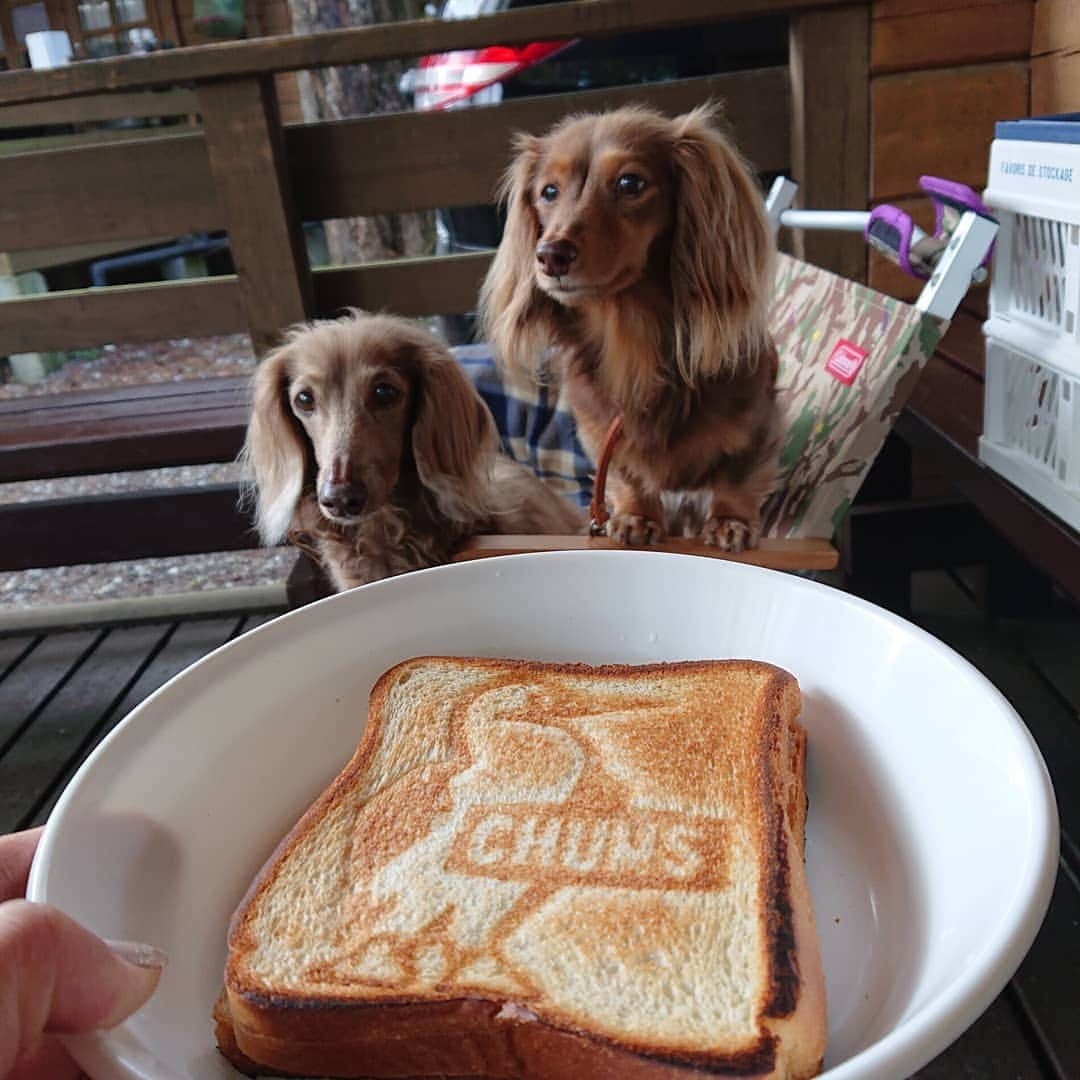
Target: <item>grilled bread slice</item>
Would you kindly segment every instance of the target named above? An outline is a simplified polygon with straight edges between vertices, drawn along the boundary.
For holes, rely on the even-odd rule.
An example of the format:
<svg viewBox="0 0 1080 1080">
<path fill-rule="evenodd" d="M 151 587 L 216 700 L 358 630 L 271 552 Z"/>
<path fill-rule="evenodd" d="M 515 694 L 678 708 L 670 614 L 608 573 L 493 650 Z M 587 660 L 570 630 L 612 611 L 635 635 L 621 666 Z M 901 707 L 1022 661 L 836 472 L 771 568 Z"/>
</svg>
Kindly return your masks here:
<svg viewBox="0 0 1080 1080">
<path fill-rule="evenodd" d="M 545 1080 L 692 1080 L 694 1076 L 811 1077 L 821 1068 L 826 1028 L 824 984 L 803 861 L 805 745 L 797 680 L 779 668 L 750 661 L 695 662 L 634 667 L 588 667 L 480 659 L 419 658 L 391 668 L 372 690 L 369 721 L 355 757 L 289 834 L 260 873 L 232 919 L 224 997 L 216 1009 L 219 1045 L 238 1067 L 299 1075 L 341 1077 L 469 1076 Z"/>
</svg>

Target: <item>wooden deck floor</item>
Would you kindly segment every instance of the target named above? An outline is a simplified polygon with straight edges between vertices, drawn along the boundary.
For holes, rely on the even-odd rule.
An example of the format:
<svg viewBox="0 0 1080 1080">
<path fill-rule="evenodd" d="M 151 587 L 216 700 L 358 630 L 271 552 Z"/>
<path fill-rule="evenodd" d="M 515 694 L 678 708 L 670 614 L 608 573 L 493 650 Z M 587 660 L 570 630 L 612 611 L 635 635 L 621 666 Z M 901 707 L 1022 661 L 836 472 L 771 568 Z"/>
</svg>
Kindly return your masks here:
<svg viewBox="0 0 1080 1080">
<path fill-rule="evenodd" d="M 1065 606 L 1050 616 L 1020 621 L 992 621 L 980 613 L 961 576 L 936 573 L 916 575 L 912 618 L 966 656 L 998 686 L 1025 719 L 1050 766 L 1061 812 L 1063 843 L 1057 887 L 1045 925 L 1016 977 L 978 1022 L 948 1050 L 917 1075 L 924 1080 L 1075 1080 L 1080 1070 L 1080 617 Z M 151 622 L 0 636 L 0 830 L 8 831 L 43 822 L 64 786 L 93 747 L 133 707 L 180 669 L 275 614 L 264 612 L 167 619 Z"/>
</svg>

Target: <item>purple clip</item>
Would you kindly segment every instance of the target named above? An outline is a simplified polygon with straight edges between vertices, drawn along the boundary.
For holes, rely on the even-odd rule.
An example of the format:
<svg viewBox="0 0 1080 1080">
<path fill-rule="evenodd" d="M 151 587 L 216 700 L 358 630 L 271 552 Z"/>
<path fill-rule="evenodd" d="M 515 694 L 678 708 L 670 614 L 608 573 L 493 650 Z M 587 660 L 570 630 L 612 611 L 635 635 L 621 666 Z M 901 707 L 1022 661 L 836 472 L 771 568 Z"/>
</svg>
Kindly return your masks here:
<svg viewBox="0 0 1080 1080">
<path fill-rule="evenodd" d="M 909 255 L 914 227 L 913 221 L 908 214 L 894 206 L 885 204 L 874 208 L 870 213 L 865 235 L 868 243 L 873 247 L 897 263 L 905 273 L 912 277 L 923 278 L 927 276 L 916 271 L 912 266 Z"/>
<path fill-rule="evenodd" d="M 935 236 L 941 238 L 947 230 L 950 234 L 956 226 L 956 220 L 950 224 L 945 222 L 946 209 L 951 209 L 957 216 L 970 211 L 997 223 L 995 218 L 974 190 L 961 183 L 926 175 L 919 178 L 920 187 L 931 199 L 935 208 Z M 992 244 L 982 264 L 989 265 L 993 249 Z"/>
</svg>

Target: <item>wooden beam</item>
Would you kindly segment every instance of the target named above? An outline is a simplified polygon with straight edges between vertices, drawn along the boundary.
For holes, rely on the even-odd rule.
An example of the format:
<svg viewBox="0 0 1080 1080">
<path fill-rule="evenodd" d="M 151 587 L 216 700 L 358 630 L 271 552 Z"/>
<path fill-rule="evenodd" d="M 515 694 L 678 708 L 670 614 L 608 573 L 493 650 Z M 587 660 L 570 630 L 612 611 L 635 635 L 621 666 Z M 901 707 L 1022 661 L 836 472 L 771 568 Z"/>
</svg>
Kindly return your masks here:
<svg viewBox="0 0 1080 1080">
<path fill-rule="evenodd" d="M 75 124 L 132 118 L 165 117 L 197 112 L 197 98 L 192 90 L 178 90 L 106 94 L 23 105 L 10 105 L 0 109 L 0 129 L 21 127 Z"/>
<path fill-rule="evenodd" d="M 781 172 L 790 166 L 789 90 L 786 67 L 741 73 L 514 100 L 496 108 L 374 116 L 286 127 L 286 146 L 299 213 L 306 221 L 407 210 L 481 204 L 492 200 L 497 179 L 509 161 L 513 131 L 541 132 L 567 113 L 602 110 L 630 103 L 648 104 L 672 116 L 711 99 L 721 103 L 744 155 L 761 172 Z"/>
<path fill-rule="evenodd" d="M 68 350 L 105 344 L 166 340 L 194 335 L 205 336 L 240 332 L 246 328 L 244 310 L 234 276 L 178 282 L 168 282 L 49 293 L 0 302 L 0 355 L 22 352 Z"/>
<path fill-rule="evenodd" d="M 0 170 L 0 251 L 32 250 L 70 244 L 128 240 L 139 242 L 154 236 L 178 236 L 190 231 L 212 231 L 225 227 L 225 214 L 212 177 L 202 134 L 142 138 L 136 141 L 21 155 L 5 159 Z"/>
<path fill-rule="evenodd" d="M 813 538 L 788 540 L 763 538 L 757 548 L 737 554 L 728 553 L 693 540 L 669 539 L 642 550 L 695 555 L 785 570 L 830 570 L 838 566 L 838 552 L 828 540 Z M 465 543 L 452 557 L 454 562 L 504 555 L 546 551 L 626 550 L 626 546 L 605 537 L 542 535 L 487 535 L 475 537 Z"/>
<path fill-rule="evenodd" d="M 864 210 L 869 202 L 869 8 L 861 6 L 803 13 L 793 16 L 790 26 L 790 53 L 792 108 L 792 176 L 799 184 L 798 205 L 810 209 Z M 866 281 L 866 247 L 859 233 L 798 232 L 794 238 L 796 255 L 854 281 Z"/>
<path fill-rule="evenodd" d="M 169 131 L 161 134 L 138 128 L 114 128 L 102 129 L 94 128 L 75 133 L 36 135 L 0 140 L 0 160 L 43 151 L 55 151 L 124 142 L 144 142 L 154 139 L 168 137 Z M 171 130 L 181 130 L 177 127 Z"/>
<path fill-rule="evenodd" d="M 315 310 L 320 317 L 333 317 L 352 306 L 371 311 L 388 311 L 411 317 L 441 314 L 457 314 L 475 310 L 479 288 L 491 260 L 491 253 L 481 252 L 434 258 L 404 259 L 322 270 L 314 274 Z"/>
<path fill-rule="evenodd" d="M 761 172 L 782 171 L 790 165 L 787 72 L 785 68 L 566 95 L 519 99 L 497 109 L 399 114 L 286 126 L 284 139 L 298 213 L 303 221 L 445 206 L 486 203 L 508 158 L 513 130 L 541 131 L 566 112 L 605 108 L 632 101 L 646 102 L 673 115 L 710 98 L 721 102 L 745 155 Z M 142 242 L 148 237 L 221 229 L 225 224 L 224 208 L 212 175 L 203 133 L 190 133 L 12 157 L 0 172 L 0 251 L 34 250 L 76 243 Z M 74 208 L 72 214 L 57 214 L 56 207 Z"/>
<path fill-rule="evenodd" d="M 609 36 L 617 34 L 850 6 L 853 0 L 664 0 L 589 0 L 585 2 L 536 6 L 470 19 L 452 20 L 424 19 L 310 34 L 255 39 L 242 42 L 166 50 L 143 56 L 118 57 L 41 72 L 17 72 L 0 75 L 0 105 L 44 100 L 114 90 L 187 83 L 194 80 L 213 79 L 407 58 L 495 44 L 517 45 L 540 40 Z"/>
<path fill-rule="evenodd" d="M 288 175 L 273 77 L 265 76 L 256 78 L 228 79 L 200 84 L 199 97 L 210 164 L 226 213 L 230 247 L 251 337 L 257 355 L 275 344 L 280 328 L 313 315 L 311 274 L 300 220 L 296 214 Z"/>
<path fill-rule="evenodd" d="M 30 251 L 0 253 L 0 275 L 11 275 L 75 263 L 95 260 L 143 246 L 162 245 L 173 242 L 173 237 L 155 237 L 136 244 L 129 240 L 83 244 L 67 245 Z"/>
<path fill-rule="evenodd" d="M 200 335 L 236 333 L 248 329 L 236 276 L 221 276 L 193 281 L 156 283 L 50 293 L 0 302 L 0 356 L 16 352 L 67 350 L 105 344 L 163 340 L 191 335 L 195 326 Z M 318 270 L 313 274 L 314 316 L 334 317 L 351 305 L 369 310 L 385 310 L 408 316 L 463 313 L 474 310 L 478 288 L 492 256 L 484 252 L 440 257 L 398 260 Z M 290 323 L 286 320 L 278 324 L 272 336 Z"/>
<path fill-rule="evenodd" d="M 82 564 L 252 548 L 259 546 L 250 517 L 238 507 L 238 487 L 233 483 L 160 492 L 143 492 L 14 504 L 0 506 L 0 571 Z"/>
<path fill-rule="evenodd" d="M 0 301 L 0 356 L 16 352 L 68 350 L 106 344 L 164 340 L 197 334 L 206 336 L 242 332 L 248 328 L 236 276 L 223 275 L 207 279 L 65 291 Z M 478 288 L 492 257 L 489 251 L 438 257 L 392 260 L 317 270 L 313 273 L 314 316 L 334 317 L 348 307 L 389 311 L 413 317 L 474 311 Z M 289 324 L 283 320 L 274 333 Z"/>
</svg>

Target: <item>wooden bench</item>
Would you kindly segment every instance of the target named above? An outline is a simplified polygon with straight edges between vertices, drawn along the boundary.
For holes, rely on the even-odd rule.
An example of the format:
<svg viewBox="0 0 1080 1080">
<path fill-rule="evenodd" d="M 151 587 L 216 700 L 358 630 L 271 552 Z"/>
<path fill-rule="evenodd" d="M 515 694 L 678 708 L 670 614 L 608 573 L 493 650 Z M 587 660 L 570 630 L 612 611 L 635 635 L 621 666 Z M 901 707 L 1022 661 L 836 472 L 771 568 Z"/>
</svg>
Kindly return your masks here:
<svg viewBox="0 0 1080 1080">
<path fill-rule="evenodd" d="M 457 21 L 432 20 L 195 48 L 0 75 L 0 110 L 178 86 L 192 87 L 202 128 L 93 146 L 14 155 L 0 172 L 0 251 L 35 250 L 65 244 L 108 243 L 227 229 L 237 275 L 190 282 L 94 289 L 7 301 L 0 306 L 0 354 L 68 349 L 103 343 L 249 332 L 260 355 L 292 321 L 335 314 L 348 305 L 418 316 L 469 312 L 490 257 L 486 252 L 311 271 L 302 239 L 303 222 L 488 202 L 507 159 L 513 130 L 542 130 L 567 112 L 644 101 L 676 113 L 709 99 L 720 100 L 747 156 L 764 175 L 783 171 L 797 177 L 806 205 L 865 206 L 868 162 L 869 5 L 843 0 L 594 0 Z M 521 99 L 494 108 L 367 116 L 340 121 L 282 126 L 273 79 L 283 71 L 445 52 L 459 48 L 698 25 L 775 14 L 790 16 L 787 65 L 664 83 Z M 7 412 L 17 419 L 0 443 L 0 481 L 230 459 L 238 448 L 241 411 L 225 386 L 177 400 L 161 389 L 105 400 L 97 392 L 67 399 L 63 418 L 36 403 Z M 58 504 L 13 504 L 0 509 L 0 569 L 245 546 L 252 541 L 248 522 L 226 495 L 177 491 Z M 799 253 L 848 277 L 863 278 L 866 257 L 859 237 L 810 235 Z M 182 535 L 174 527 L 183 505 L 202 508 Z M 101 534 L 82 531 L 96 521 Z"/>
<path fill-rule="evenodd" d="M 248 413 L 248 379 L 241 377 L 206 379 L 22 398 L 0 403 L 0 478 L 11 482 L 155 468 L 218 463 L 235 458 L 241 446 Z M 257 546 L 246 515 L 239 507 L 237 485 L 227 484 L 0 505 L 0 566 L 10 570 L 220 550 Z"/>
</svg>

